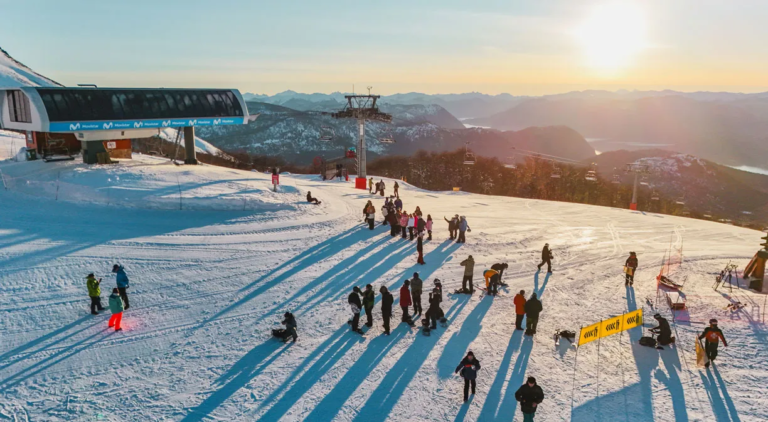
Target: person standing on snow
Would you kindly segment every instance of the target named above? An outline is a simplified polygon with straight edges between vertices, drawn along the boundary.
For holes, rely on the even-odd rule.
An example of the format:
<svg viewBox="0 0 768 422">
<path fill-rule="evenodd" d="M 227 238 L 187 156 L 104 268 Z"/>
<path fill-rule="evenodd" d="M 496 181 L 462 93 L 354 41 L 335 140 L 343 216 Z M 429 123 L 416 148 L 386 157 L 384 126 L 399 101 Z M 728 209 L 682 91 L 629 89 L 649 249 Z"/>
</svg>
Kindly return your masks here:
<svg viewBox="0 0 768 422">
<path fill-rule="evenodd" d="M 112 273 L 116 273 L 116 282 L 118 290 L 124 304 L 125 311 L 130 308 L 127 292 L 128 287 L 129 289 L 129 280 L 124 270 L 124 267 L 117 264 L 113 265 Z"/>
<path fill-rule="evenodd" d="M 413 214 L 409 214 L 408 224 L 409 239 L 411 242 L 414 238 L 414 233 L 415 219 L 415 215 Z"/>
<path fill-rule="evenodd" d="M 409 314 L 408 309 L 412 303 L 411 298 L 411 293 L 409 289 L 410 282 L 409 280 L 405 280 L 402 287 L 400 289 L 400 306 L 402 310 L 402 321 L 412 325 L 412 320 Z"/>
<path fill-rule="evenodd" d="M 527 319 L 526 320 L 526 328 L 525 335 L 533 336 L 536 332 L 539 315 L 543 308 L 541 301 L 537 298 L 537 294 L 534 292 L 524 306 Z"/>
<path fill-rule="evenodd" d="M 109 307 L 112 314 L 108 324 L 109 327 L 114 327 L 116 332 L 123 330 L 120 326 L 122 318 L 122 314 L 124 309 L 124 305 L 119 293 L 118 288 L 113 288 L 113 291 L 109 298 Z"/>
<path fill-rule="evenodd" d="M 417 237 L 417 250 L 418 254 L 417 263 L 421 265 L 425 265 L 425 262 L 423 256 L 423 241 L 424 233 L 420 231 Z"/>
<path fill-rule="evenodd" d="M 414 315 L 415 314 L 421 315 L 423 310 L 421 303 L 421 298 L 423 287 L 423 280 L 420 279 L 418 272 L 414 272 L 413 277 L 409 283 L 414 311 Z"/>
<path fill-rule="evenodd" d="M 394 300 L 393 296 L 384 285 L 380 287 L 380 292 L 382 296 L 381 304 L 381 308 L 383 323 L 383 327 L 385 331 L 385 334 L 390 335 L 390 321 L 392 314 L 392 308 Z"/>
<path fill-rule="evenodd" d="M 399 185 L 396 180 L 394 184 L 394 196 L 397 198 L 399 198 Z"/>
<path fill-rule="evenodd" d="M 432 292 L 428 296 L 429 306 L 425 316 L 428 321 L 431 321 L 430 329 L 433 330 L 437 328 L 437 320 L 443 316 L 443 312 L 440 308 L 441 298 L 441 293 L 439 288 L 435 287 Z"/>
<path fill-rule="evenodd" d="M 348 303 L 353 314 L 353 317 L 350 323 L 352 331 L 362 334 L 362 330 L 359 327 L 359 321 L 362 305 L 359 294 L 361 293 L 359 287 L 355 286 L 352 292 L 348 297 Z"/>
<path fill-rule="evenodd" d="M 450 220 L 444 217 L 444 219 L 448 224 L 448 228 L 451 240 L 455 239 L 458 223 L 458 215 L 457 215 Z"/>
<path fill-rule="evenodd" d="M 466 403 L 468 400 L 470 385 L 472 395 L 475 395 L 477 371 L 481 368 L 479 360 L 476 359 L 472 351 L 468 351 L 466 356 L 456 368 L 455 373 L 460 373 L 460 375 L 464 380 L 464 402 Z"/>
<path fill-rule="evenodd" d="M 414 212 L 414 215 L 418 217 L 422 217 L 423 214 L 419 206 L 417 206 Z"/>
<path fill-rule="evenodd" d="M 428 214 L 426 222 L 426 227 L 425 225 L 428 235 L 428 240 L 432 240 L 432 231 L 433 221 L 431 215 Z"/>
<path fill-rule="evenodd" d="M 367 219 L 368 225 L 370 230 L 374 230 L 375 218 L 375 209 L 373 205 L 372 204 L 367 207 L 366 212 Z"/>
<path fill-rule="evenodd" d="M 383 220 L 382 225 L 386 226 L 388 223 L 388 219 L 387 217 L 389 212 L 388 205 L 386 202 L 385 205 L 382 206 L 381 211 L 383 218 Z"/>
<path fill-rule="evenodd" d="M 668 321 L 659 314 L 657 313 L 653 316 L 657 321 L 659 325 L 656 327 L 650 329 L 651 332 L 658 335 L 657 340 L 660 345 L 667 345 L 672 342 L 671 329 Z"/>
<path fill-rule="evenodd" d="M 399 217 L 397 213 L 398 212 L 391 208 L 387 215 L 387 217 L 390 227 L 390 231 L 391 237 L 396 237 L 399 233 L 400 229 L 399 222 Z"/>
<path fill-rule="evenodd" d="M 543 390 L 538 386 L 534 377 L 528 377 L 526 384 L 524 384 L 515 392 L 515 399 L 521 403 L 521 410 L 524 416 L 523 422 L 532 422 L 539 403 L 540 404 L 544 398 Z"/>
<path fill-rule="evenodd" d="M 727 343 L 722 332 L 718 327 L 718 321 L 715 319 L 710 319 L 710 327 L 705 328 L 702 334 L 697 338 L 700 340 L 705 338 L 705 352 L 709 361 L 704 366 L 708 368 L 711 362 L 715 360 L 718 354 L 718 348 L 719 340 L 722 340 L 725 347 L 727 347 Z"/>
<path fill-rule="evenodd" d="M 473 273 L 475 262 L 471 254 L 468 258 L 461 262 L 460 265 L 465 267 L 464 270 L 464 275 L 462 281 L 462 292 L 469 292 L 471 295 L 473 292 Z M 467 281 L 469 284 L 469 289 L 467 289 Z"/>
<path fill-rule="evenodd" d="M 545 246 L 543 247 L 541 257 L 542 255 L 542 262 L 538 265 L 538 269 L 541 270 L 541 267 L 546 263 L 548 268 L 547 272 L 552 273 L 551 263 L 551 259 L 553 258 L 551 250 L 549 248 L 549 244 L 545 242 Z"/>
<path fill-rule="evenodd" d="M 409 217 L 407 212 L 403 211 L 401 214 L 400 219 L 400 225 L 402 232 L 402 239 L 406 239 L 407 237 L 407 224 L 408 226 Z"/>
<path fill-rule="evenodd" d="M 525 292 L 524 290 L 520 290 L 520 291 L 514 298 L 515 309 L 516 317 L 515 325 L 517 330 L 523 330 L 522 326 L 523 318 L 525 317 L 525 313 L 526 300 L 524 296 Z"/>
<path fill-rule="evenodd" d="M 380 189 L 380 194 L 382 197 L 385 196 L 385 184 L 382 179 L 379 183 Z"/>
<path fill-rule="evenodd" d="M 395 207 L 398 211 L 402 211 L 403 207 L 403 203 L 401 199 L 399 197 L 394 201 L 394 205 Z"/>
<path fill-rule="evenodd" d="M 369 180 L 369 193 L 373 193 L 374 181 L 372 177 Z M 378 188 L 377 189 L 378 191 Z"/>
<path fill-rule="evenodd" d="M 458 226 L 459 234 L 458 238 L 456 242 L 457 243 L 464 243 L 466 242 L 465 238 L 465 234 L 467 231 L 471 232 L 471 228 L 469 226 L 465 216 L 461 216 Z"/>
<path fill-rule="evenodd" d="M 374 306 L 375 298 L 375 294 L 372 288 L 371 284 L 367 284 L 363 293 L 362 303 L 366 313 L 367 321 L 365 325 L 370 328 L 373 324 L 372 315 L 372 311 Z"/>
<path fill-rule="evenodd" d="M 100 298 L 101 291 L 100 286 L 101 279 L 96 280 L 94 274 L 90 273 L 86 278 L 87 282 L 87 286 L 88 292 L 91 302 L 90 308 L 93 315 L 98 315 L 97 309 L 99 311 L 105 310 L 101 303 Z"/>
<path fill-rule="evenodd" d="M 630 255 L 625 262 L 626 271 L 625 272 L 625 286 L 633 285 L 635 272 L 638 266 L 638 260 L 635 252 L 630 252 Z"/>
</svg>

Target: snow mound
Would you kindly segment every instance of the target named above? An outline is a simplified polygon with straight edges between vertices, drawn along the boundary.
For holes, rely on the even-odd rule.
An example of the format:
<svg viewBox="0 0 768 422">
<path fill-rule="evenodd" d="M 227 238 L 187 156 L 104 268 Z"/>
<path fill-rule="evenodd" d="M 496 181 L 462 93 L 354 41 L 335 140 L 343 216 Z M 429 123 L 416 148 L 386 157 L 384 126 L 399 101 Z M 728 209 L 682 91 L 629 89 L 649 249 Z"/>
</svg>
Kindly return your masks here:
<svg viewBox="0 0 768 422">
<path fill-rule="evenodd" d="M 4 50 L 0 47 L 0 88 L 31 86 L 44 86 L 53 87 L 62 85 L 46 77 L 39 74 L 23 64 L 14 59 Z"/>
</svg>

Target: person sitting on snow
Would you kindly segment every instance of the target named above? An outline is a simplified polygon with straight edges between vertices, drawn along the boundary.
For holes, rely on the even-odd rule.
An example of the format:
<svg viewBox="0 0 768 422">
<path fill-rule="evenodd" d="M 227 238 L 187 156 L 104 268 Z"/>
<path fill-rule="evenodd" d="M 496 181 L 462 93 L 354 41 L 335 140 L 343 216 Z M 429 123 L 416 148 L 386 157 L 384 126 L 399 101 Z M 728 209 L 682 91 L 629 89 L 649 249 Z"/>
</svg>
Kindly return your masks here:
<svg viewBox="0 0 768 422">
<path fill-rule="evenodd" d="M 654 317 L 657 321 L 659 325 L 656 327 L 650 329 L 650 331 L 658 335 L 657 340 L 660 345 L 667 345 L 673 342 L 671 335 L 671 329 L 667 319 L 663 318 L 660 314 L 656 313 Z"/>
<path fill-rule="evenodd" d="M 311 191 L 308 191 L 307 196 L 307 202 L 316 204 L 320 204 L 321 203 L 317 198 L 313 198 L 311 195 Z"/>
</svg>

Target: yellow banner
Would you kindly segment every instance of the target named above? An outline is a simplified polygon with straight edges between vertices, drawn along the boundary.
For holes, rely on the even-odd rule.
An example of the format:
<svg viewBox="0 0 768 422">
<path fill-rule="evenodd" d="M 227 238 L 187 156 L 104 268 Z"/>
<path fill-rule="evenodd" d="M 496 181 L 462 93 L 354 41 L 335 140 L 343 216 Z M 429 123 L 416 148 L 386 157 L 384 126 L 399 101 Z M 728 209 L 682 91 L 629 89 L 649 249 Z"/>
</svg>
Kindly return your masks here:
<svg viewBox="0 0 768 422">
<path fill-rule="evenodd" d="M 642 325 L 643 321 L 643 313 L 642 308 L 638 310 L 611 318 L 582 328 L 580 334 L 578 345 L 580 346 L 604 337 L 607 337 Z"/>
</svg>

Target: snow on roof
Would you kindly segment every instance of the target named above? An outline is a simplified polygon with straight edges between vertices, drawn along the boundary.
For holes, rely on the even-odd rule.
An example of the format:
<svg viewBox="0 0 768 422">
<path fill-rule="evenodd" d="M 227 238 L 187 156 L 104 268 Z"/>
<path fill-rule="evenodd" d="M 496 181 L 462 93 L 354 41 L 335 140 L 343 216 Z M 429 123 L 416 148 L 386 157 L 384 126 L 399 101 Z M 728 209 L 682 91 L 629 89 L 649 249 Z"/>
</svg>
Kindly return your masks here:
<svg viewBox="0 0 768 422">
<path fill-rule="evenodd" d="M 0 88 L 11 88 L 27 86 L 41 86 L 54 87 L 62 85 L 36 72 L 30 68 L 11 57 L 6 51 L 0 48 Z"/>
</svg>

